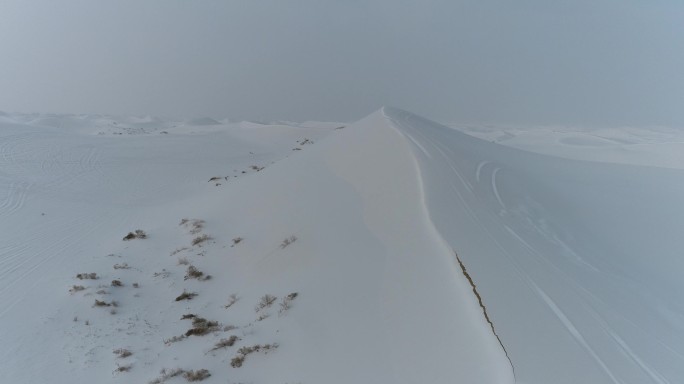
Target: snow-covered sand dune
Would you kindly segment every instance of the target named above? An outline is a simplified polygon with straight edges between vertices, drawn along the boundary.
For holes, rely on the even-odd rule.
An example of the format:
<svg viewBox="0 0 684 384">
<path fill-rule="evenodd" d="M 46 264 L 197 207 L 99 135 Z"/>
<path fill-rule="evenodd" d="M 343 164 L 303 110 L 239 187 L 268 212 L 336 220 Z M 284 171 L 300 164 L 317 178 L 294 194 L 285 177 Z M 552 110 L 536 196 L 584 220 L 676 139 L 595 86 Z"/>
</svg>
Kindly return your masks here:
<svg viewBox="0 0 684 384">
<path fill-rule="evenodd" d="M 678 383 L 684 379 L 684 320 L 681 298 L 684 291 L 681 274 L 684 269 L 682 234 L 684 227 L 684 170 L 569 160 L 521 151 L 473 138 L 406 112 L 386 109 L 386 115 L 414 145 L 414 152 L 419 160 L 430 215 L 441 234 L 459 254 L 477 283 L 498 332 L 512 359 L 520 383 Z"/>
<path fill-rule="evenodd" d="M 0 325 L 0 371 L 9 383 L 36 383 L 184 381 L 181 371 L 208 369 L 207 383 L 676 383 L 684 379 L 684 310 L 678 300 L 684 290 L 680 278 L 684 206 L 678 203 L 684 191 L 684 170 L 576 161 L 525 152 L 474 138 L 400 110 L 385 108 L 346 128 L 331 123 L 277 124 L 233 123 L 204 118 L 184 121 L 94 116 L 0 115 Z M 124 234 L 142 228 L 148 237 L 123 241 Z M 182 292 L 198 294 L 190 300 L 176 300 Z M 98 273 L 94 281 L 76 275 Z"/>
</svg>

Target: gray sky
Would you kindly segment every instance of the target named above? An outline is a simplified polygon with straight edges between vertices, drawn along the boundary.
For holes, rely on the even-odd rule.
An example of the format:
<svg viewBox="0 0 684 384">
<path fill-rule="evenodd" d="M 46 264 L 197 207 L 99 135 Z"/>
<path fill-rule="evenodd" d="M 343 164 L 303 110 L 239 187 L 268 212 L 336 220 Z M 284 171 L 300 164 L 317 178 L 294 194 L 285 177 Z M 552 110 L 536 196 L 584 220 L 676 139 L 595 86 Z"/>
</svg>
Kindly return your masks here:
<svg viewBox="0 0 684 384">
<path fill-rule="evenodd" d="M 50 112 L 144 114 L 180 117 L 214 116 L 238 119 L 355 120 L 385 105 L 391 105 L 446 122 L 477 122 L 666 125 L 684 126 L 684 1 L 674 0 L 224 0 L 0 0 L 0 110 L 11 112 Z"/>
</svg>

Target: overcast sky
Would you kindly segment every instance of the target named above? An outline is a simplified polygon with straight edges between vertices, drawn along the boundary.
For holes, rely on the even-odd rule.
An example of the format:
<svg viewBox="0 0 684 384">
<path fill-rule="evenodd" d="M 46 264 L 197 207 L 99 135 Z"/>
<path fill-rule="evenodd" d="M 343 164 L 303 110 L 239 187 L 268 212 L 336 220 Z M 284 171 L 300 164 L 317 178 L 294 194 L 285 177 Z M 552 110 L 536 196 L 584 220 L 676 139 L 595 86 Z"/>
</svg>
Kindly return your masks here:
<svg viewBox="0 0 684 384">
<path fill-rule="evenodd" d="M 444 122 L 554 123 L 600 125 L 684 125 L 684 0 L 353 0 L 0 0 L 0 109 L 9 112 L 72 112 L 250 119 L 326 120 L 349 121 L 358 119 L 386 104 L 401 108 Z"/>
</svg>

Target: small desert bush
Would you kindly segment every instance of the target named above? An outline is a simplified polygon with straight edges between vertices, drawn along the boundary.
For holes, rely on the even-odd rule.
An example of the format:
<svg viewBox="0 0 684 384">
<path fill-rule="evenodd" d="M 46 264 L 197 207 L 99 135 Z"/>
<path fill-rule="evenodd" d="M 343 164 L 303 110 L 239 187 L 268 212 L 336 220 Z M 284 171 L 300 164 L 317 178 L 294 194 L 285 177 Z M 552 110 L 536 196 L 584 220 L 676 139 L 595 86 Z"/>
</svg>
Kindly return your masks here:
<svg viewBox="0 0 684 384">
<path fill-rule="evenodd" d="M 224 304 L 224 308 L 228 309 L 229 308 L 236 303 L 239 299 L 236 294 L 231 294 L 229 297 L 228 302 L 225 306 Z"/>
<path fill-rule="evenodd" d="M 237 336 L 233 335 L 232 335 L 227 339 L 222 339 L 218 342 L 215 345 L 211 350 L 212 351 L 224 348 L 231 347 L 239 340 Z"/>
<path fill-rule="evenodd" d="M 201 232 L 204 226 L 205 222 L 204 220 L 193 219 L 189 219 L 183 218 L 185 219 L 182 219 L 179 225 L 188 228 L 190 234 L 197 234 Z"/>
<path fill-rule="evenodd" d="M 237 355 L 231 359 L 231 366 L 234 368 L 238 368 L 242 366 L 247 356 L 252 353 L 258 352 L 262 352 L 266 353 L 266 354 L 272 350 L 276 349 L 279 345 L 275 343 L 269 344 L 261 345 L 257 344 L 252 346 L 245 346 L 240 348 Z"/>
<path fill-rule="evenodd" d="M 114 279 L 116 280 L 112 280 L 111 285 L 113 287 L 122 287 L 123 285 L 123 284 L 120 280 Z"/>
<path fill-rule="evenodd" d="M 297 237 L 293 235 L 289 237 L 284 239 L 281 243 L 280 247 L 283 249 L 295 242 L 297 239 Z"/>
<path fill-rule="evenodd" d="M 95 299 L 95 302 L 93 306 L 98 307 L 109 307 L 113 305 L 104 301 L 102 301 Z"/>
<path fill-rule="evenodd" d="M 120 264 L 116 264 L 112 267 L 117 270 L 122 269 L 130 269 L 130 267 L 127 263 L 124 263 Z"/>
<path fill-rule="evenodd" d="M 80 291 L 85 290 L 85 287 L 81 285 L 73 285 L 69 290 L 69 292 L 74 293 Z"/>
<path fill-rule="evenodd" d="M 193 328 L 189 329 L 185 334 L 186 337 L 193 336 L 202 336 L 208 333 L 216 331 L 219 329 L 219 323 L 216 321 L 210 321 L 204 318 L 198 317 L 194 317 L 192 321 Z"/>
<path fill-rule="evenodd" d="M 163 340 L 164 344 L 168 344 L 166 345 L 173 343 L 178 342 L 186 338 L 186 336 L 182 335 L 178 336 L 174 336 L 168 339 L 165 339 Z"/>
<path fill-rule="evenodd" d="M 289 294 L 287 296 L 283 298 L 279 305 L 280 305 L 279 314 L 281 315 L 285 313 L 291 308 L 292 302 L 298 295 L 297 291 Z"/>
<path fill-rule="evenodd" d="M 193 370 L 187 371 L 183 373 L 183 377 L 189 382 L 201 381 L 211 376 L 211 375 L 208 370 L 204 369 L 202 369 L 195 371 Z"/>
<path fill-rule="evenodd" d="M 238 244 L 244 240 L 244 238 L 240 237 L 236 237 L 232 239 L 233 245 L 233 246 Z"/>
<path fill-rule="evenodd" d="M 258 312 L 263 309 L 266 308 L 270 307 L 277 299 L 277 297 L 269 294 L 266 294 L 260 298 L 259 302 L 255 308 L 255 311 Z"/>
<path fill-rule="evenodd" d="M 127 365 L 119 365 L 117 364 L 116 372 L 128 372 L 131 370 L 132 366 L 131 364 Z"/>
<path fill-rule="evenodd" d="M 231 367 L 236 368 L 238 368 L 242 366 L 246 357 L 247 356 L 243 355 L 238 354 L 231 359 Z"/>
<path fill-rule="evenodd" d="M 133 232 L 129 232 L 122 240 L 127 241 L 135 239 L 147 239 L 147 235 L 143 230 L 139 229 L 138 229 Z"/>
<path fill-rule="evenodd" d="M 76 275 L 76 279 L 77 278 L 81 280 L 88 279 L 94 280 L 98 279 L 97 273 L 80 273 Z"/>
<path fill-rule="evenodd" d="M 197 293 L 193 292 L 182 291 L 184 292 L 176 298 L 175 301 L 190 300 L 198 295 Z"/>
<path fill-rule="evenodd" d="M 180 247 L 182 248 L 177 248 L 177 249 L 171 252 L 170 256 L 173 256 L 179 253 L 188 249 L 187 247 Z"/>
<path fill-rule="evenodd" d="M 192 241 L 192 245 L 195 246 L 195 245 L 199 245 L 211 239 L 211 237 L 205 234 L 204 234 L 194 238 Z"/>
<path fill-rule="evenodd" d="M 132 352 L 127 349 L 121 348 L 113 350 L 113 352 L 117 358 L 124 358 L 128 357 L 132 355 Z"/>
<path fill-rule="evenodd" d="M 186 372 L 182 369 L 178 368 L 170 370 L 164 369 L 163 368 L 160 372 L 160 376 L 157 378 L 149 382 L 149 384 L 160 384 L 170 379 L 178 376 Z"/>
<path fill-rule="evenodd" d="M 192 265 L 190 265 L 187 270 L 185 275 L 184 280 L 192 279 L 196 279 L 201 281 L 205 281 L 210 279 L 212 275 L 204 275 L 204 273 L 200 271 L 195 267 Z"/>
</svg>

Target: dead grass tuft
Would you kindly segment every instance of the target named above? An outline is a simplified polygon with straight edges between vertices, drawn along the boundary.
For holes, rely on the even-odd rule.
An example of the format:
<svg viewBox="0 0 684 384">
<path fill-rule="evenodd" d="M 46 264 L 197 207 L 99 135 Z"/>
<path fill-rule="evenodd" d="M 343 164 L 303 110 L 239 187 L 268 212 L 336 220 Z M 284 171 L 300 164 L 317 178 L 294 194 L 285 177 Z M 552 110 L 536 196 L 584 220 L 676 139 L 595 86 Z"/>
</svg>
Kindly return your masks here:
<svg viewBox="0 0 684 384">
<path fill-rule="evenodd" d="M 131 356 L 133 353 L 127 349 L 121 348 L 113 350 L 113 352 L 117 358 L 125 358 Z"/>
<path fill-rule="evenodd" d="M 204 234 L 194 238 L 192 241 L 192 245 L 194 246 L 199 245 L 207 241 L 212 239 L 211 237 L 205 234 Z"/>
<path fill-rule="evenodd" d="M 228 303 L 223 307 L 226 309 L 230 308 L 233 305 L 239 300 L 238 296 L 236 294 L 232 294 L 229 296 Z"/>
<path fill-rule="evenodd" d="M 293 243 L 297 240 L 297 237 L 293 235 L 289 237 L 284 239 L 281 243 L 280 247 L 283 249 L 287 247 Z"/>
<path fill-rule="evenodd" d="M 170 379 L 178 376 L 186 372 L 182 369 L 178 368 L 170 370 L 164 369 L 163 368 L 160 372 L 160 376 L 157 378 L 149 382 L 149 384 L 160 384 Z"/>
<path fill-rule="evenodd" d="M 190 265 L 187 270 L 185 275 L 184 280 L 192 279 L 196 279 L 201 281 L 205 281 L 211 279 L 211 275 L 204 275 L 204 273 L 200 271 L 195 267 L 192 265 Z"/>
<path fill-rule="evenodd" d="M 224 348 L 231 347 L 240 339 L 236 335 L 232 335 L 227 339 L 222 339 L 218 342 L 215 345 L 211 350 L 212 351 L 213 351 Z"/>
<path fill-rule="evenodd" d="M 211 376 L 211 375 L 208 370 L 204 369 L 199 369 L 201 370 L 193 371 L 194 370 L 187 371 L 183 373 L 183 377 L 189 382 L 201 381 Z"/>
<path fill-rule="evenodd" d="M 219 323 L 216 321 L 208 321 L 207 319 L 199 317 L 193 317 L 192 322 L 193 328 L 189 329 L 185 334 L 186 337 L 193 336 L 202 336 L 208 333 L 220 330 L 219 329 Z"/>
<path fill-rule="evenodd" d="M 98 279 L 97 273 L 80 273 L 76 275 L 76 279 L 77 278 L 81 280 L 88 279 L 94 280 Z"/>
<path fill-rule="evenodd" d="M 255 311 L 258 312 L 263 309 L 266 308 L 270 307 L 277 299 L 277 297 L 269 294 L 266 294 L 260 298 L 259 302 L 255 308 Z"/>
<path fill-rule="evenodd" d="M 127 241 L 135 239 L 146 239 L 147 235 L 144 231 L 140 229 L 137 229 L 133 232 L 129 232 L 122 240 Z"/>
<path fill-rule="evenodd" d="M 292 302 L 298 295 L 298 293 L 297 292 L 293 292 L 284 297 L 280 303 L 279 315 L 283 315 L 284 314 L 291 308 Z"/>
<path fill-rule="evenodd" d="M 73 293 L 87 289 L 84 286 L 80 285 L 73 285 L 69 290 L 70 293 Z"/>
<path fill-rule="evenodd" d="M 175 301 L 190 300 L 198 295 L 197 293 L 193 292 L 182 291 L 184 292 L 176 298 Z"/>
<path fill-rule="evenodd" d="M 276 343 L 269 344 L 261 345 L 257 344 L 252 346 L 245 346 L 240 348 L 237 355 L 231 359 L 231 366 L 234 368 L 238 368 L 242 366 L 245 360 L 248 355 L 257 352 L 263 352 L 266 354 L 271 351 L 278 348 L 279 345 Z"/>
</svg>

